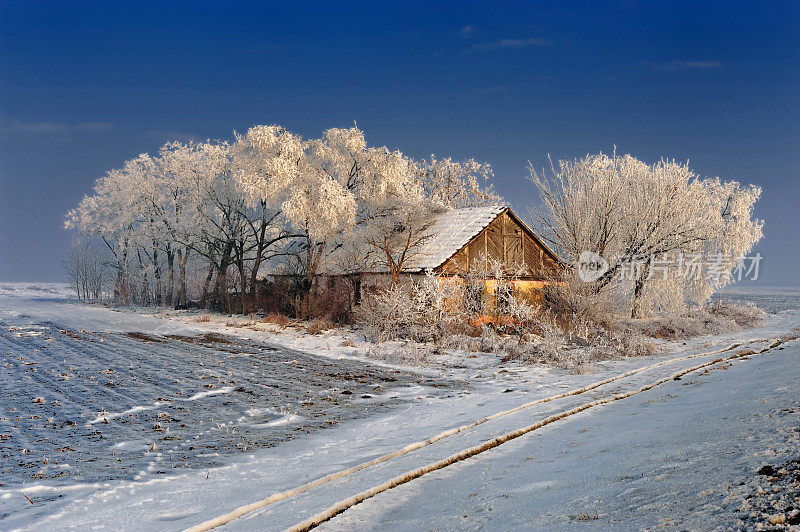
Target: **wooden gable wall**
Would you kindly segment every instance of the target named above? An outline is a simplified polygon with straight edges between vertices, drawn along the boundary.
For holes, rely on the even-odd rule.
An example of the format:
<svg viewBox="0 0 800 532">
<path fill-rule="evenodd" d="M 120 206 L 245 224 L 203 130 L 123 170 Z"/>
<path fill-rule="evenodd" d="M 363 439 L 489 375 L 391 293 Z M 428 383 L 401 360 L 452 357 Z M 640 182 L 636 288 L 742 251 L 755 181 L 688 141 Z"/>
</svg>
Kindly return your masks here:
<svg viewBox="0 0 800 532">
<path fill-rule="evenodd" d="M 489 257 L 510 264 L 522 265 L 526 271 L 527 276 L 538 279 L 543 278 L 546 270 L 555 270 L 558 266 L 557 262 L 548 250 L 543 247 L 535 237 L 507 210 L 502 213 L 466 245 L 436 270 L 444 275 L 463 275 L 476 267 L 475 261 L 485 253 Z"/>
</svg>

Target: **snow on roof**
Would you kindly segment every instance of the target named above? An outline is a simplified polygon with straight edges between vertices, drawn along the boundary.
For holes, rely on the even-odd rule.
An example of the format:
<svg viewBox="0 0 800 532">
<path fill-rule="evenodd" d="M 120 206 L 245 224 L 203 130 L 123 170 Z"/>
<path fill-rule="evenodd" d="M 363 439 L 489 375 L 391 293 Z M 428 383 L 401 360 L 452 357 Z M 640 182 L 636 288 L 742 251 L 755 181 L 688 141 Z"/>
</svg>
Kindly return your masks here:
<svg viewBox="0 0 800 532">
<path fill-rule="evenodd" d="M 407 261 L 402 269 L 407 272 L 411 272 L 435 268 L 441 265 L 477 235 L 495 219 L 506 208 L 502 206 L 490 206 L 455 209 L 441 214 L 427 231 L 428 236 L 420 246 Z"/>
</svg>

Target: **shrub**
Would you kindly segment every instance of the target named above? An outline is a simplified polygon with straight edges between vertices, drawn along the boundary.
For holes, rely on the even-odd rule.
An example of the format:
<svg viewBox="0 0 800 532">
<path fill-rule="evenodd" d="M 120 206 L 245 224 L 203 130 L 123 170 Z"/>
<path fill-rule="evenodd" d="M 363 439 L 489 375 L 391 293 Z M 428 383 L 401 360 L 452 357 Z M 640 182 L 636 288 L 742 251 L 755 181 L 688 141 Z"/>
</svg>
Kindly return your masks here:
<svg viewBox="0 0 800 532">
<path fill-rule="evenodd" d="M 277 325 L 283 328 L 287 327 L 290 324 L 291 320 L 290 318 L 282 314 L 278 313 L 270 313 L 259 320 L 260 323 L 269 323 Z"/>
<path fill-rule="evenodd" d="M 508 271 L 501 262 L 482 258 L 476 260 L 476 265 L 481 265 L 464 278 L 445 277 L 430 273 L 421 279 L 392 284 L 368 295 L 355 317 L 379 341 L 402 338 L 423 342 L 440 342 L 454 335 L 481 337 L 487 327 L 502 333 L 523 334 L 535 322 L 537 307 L 530 303 L 523 294 L 518 293 L 513 284 L 522 272 Z M 492 295 L 487 304 L 487 282 L 492 279 Z"/>
<path fill-rule="evenodd" d="M 708 311 L 711 316 L 719 318 L 723 318 L 731 320 L 741 327 L 754 327 L 759 325 L 764 320 L 766 313 L 752 304 L 730 304 L 719 304 L 708 307 Z"/>
<path fill-rule="evenodd" d="M 438 285 L 438 277 L 430 275 L 421 281 L 390 285 L 368 296 L 357 311 L 357 319 L 373 337 L 380 341 L 394 340 L 400 338 L 409 339 L 420 342 L 437 341 L 447 318 L 442 311 L 442 291 Z"/>
<path fill-rule="evenodd" d="M 684 313 L 680 313 L 657 316 L 647 320 L 628 320 L 624 326 L 643 335 L 658 339 L 673 340 L 684 339 L 711 334 L 721 334 L 759 325 L 765 317 L 765 312 L 752 305 L 727 304 L 729 305 L 716 305 L 706 308 L 692 309 Z"/>
<path fill-rule="evenodd" d="M 319 334 L 323 332 L 334 328 L 335 326 L 333 322 L 328 318 L 316 318 L 310 322 L 307 328 L 308 332 L 315 335 Z"/>
</svg>

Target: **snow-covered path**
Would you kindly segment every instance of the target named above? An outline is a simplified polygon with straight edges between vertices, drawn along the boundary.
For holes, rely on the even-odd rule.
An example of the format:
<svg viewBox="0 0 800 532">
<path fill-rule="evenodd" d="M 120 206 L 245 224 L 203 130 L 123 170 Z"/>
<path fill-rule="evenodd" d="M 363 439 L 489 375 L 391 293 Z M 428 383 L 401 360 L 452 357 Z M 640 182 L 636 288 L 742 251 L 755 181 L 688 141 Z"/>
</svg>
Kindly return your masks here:
<svg viewBox="0 0 800 532">
<path fill-rule="evenodd" d="M 398 487 L 366 501 L 321 526 L 322 530 L 385 529 L 393 530 L 432 529 L 440 530 L 469 529 L 504 530 L 527 528 L 564 529 L 592 527 L 599 530 L 662 527 L 669 529 L 700 529 L 748 526 L 748 511 L 737 511 L 752 490 L 751 481 L 763 465 L 778 466 L 790 459 L 800 458 L 800 345 L 795 341 L 784 349 L 749 358 L 706 373 L 692 374 L 631 398 L 576 415 L 470 459 Z M 266 519 L 240 523 L 242 529 L 267 525 Z"/>
<path fill-rule="evenodd" d="M 719 359 L 718 355 L 696 358 L 691 361 L 679 361 L 645 371 L 579 395 L 564 397 L 504 416 L 416 451 L 377 465 L 297 495 L 287 500 L 282 500 L 230 523 L 231 528 L 244 530 L 256 527 L 260 528 L 281 529 L 295 524 L 334 504 L 420 467 L 443 460 L 465 449 L 477 446 L 496 437 L 519 429 L 576 407 L 588 404 L 598 399 L 605 400 L 617 394 L 626 394 L 667 377 L 667 381 L 671 383 L 670 375 L 697 365 L 698 361 L 709 363 Z M 721 371 L 726 370 L 730 363 L 724 363 L 708 368 L 713 372 L 717 367 Z M 388 492 L 389 500 L 397 500 L 394 491 L 403 491 L 396 487 Z M 411 482 L 422 482 L 425 486 L 429 476 Z M 636 398 L 626 398 L 625 402 L 635 402 Z M 502 452 L 502 447 L 486 453 Z M 748 360 L 769 354 L 746 357 Z M 767 347 L 762 342 L 753 347 Z M 428 497 L 442 497 L 429 492 Z M 557 426 L 565 421 L 559 420 L 552 426 Z M 476 480 L 479 486 L 483 475 Z M 387 495 L 378 495 L 379 500 Z M 738 356 L 741 350 L 731 356 Z M 639 422 L 646 422 L 640 418 Z"/>
<path fill-rule="evenodd" d="M 695 340 L 657 357 L 609 361 L 598 364 L 595 371 L 588 375 L 573 375 L 557 369 L 539 367 L 525 368 L 513 364 L 485 361 L 486 367 L 466 366 L 458 378 L 469 378 L 470 386 L 466 388 L 456 382 L 444 388 L 414 384 L 420 380 L 430 382 L 430 372 L 415 375 L 412 370 L 368 369 L 373 380 L 384 374 L 402 380 L 395 389 L 390 388 L 367 399 L 356 396 L 346 398 L 363 410 L 360 418 L 309 434 L 298 434 L 292 439 L 270 448 L 255 449 L 239 456 L 222 456 L 215 458 L 221 465 L 210 467 L 192 463 L 192 453 L 188 453 L 190 466 L 180 472 L 173 470 L 162 474 L 154 470 L 146 471 L 138 479 L 121 475 L 116 480 L 99 478 L 89 483 L 66 482 L 63 478 L 8 483 L 0 481 L 0 515 L 0 529 L 55 529 L 101 527 L 147 530 L 178 530 L 226 513 L 240 506 L 360 463 L 448 429 L 460 426 L 499 411 L 515 407 L 533 400 L 570 390 L 627 371 L 685 354 L 709 351 L 751 338 L 772 338 L 788 331 L 800 324 L 797 312 L 788 312 L 772 318 L 763 328 L 751 331 Z M 593 508 L 583 494 L 577 495 L 585 484 L 594 482 L 610 471 L 621 471 L 620 464 L 628 456 L 637 456 L 629 449 L 638 441 L 634 438 L 628 446 L 625 442 L 639 431 L 645 434 L 653 430 L 645 416 L 652 412 L 652 408 L 663 403 L 668 412 L 661 416 L 672 424 L 677 413 L 672 412 L 673 404 L 677 412 L 684 408 L 675 398 L 687 398 L 686 392 L 705 389 L 708 396 L 718 397 L 719 390 L 702 384 L 695 386 L 682 386 L 706 378 L 710 386 L 716 376 L 736 371 L 746 371 L 730 383 L 722 381 L 722 389 L 736 391 L 734 384 L 739 387 L 752 381 L 755 388 L 747 388 L 754 394 L 762 393 L 759 387 L 768 386 L 770 379 L 788 379 L 790 391 L 784 394 L 787 398 L 796 397 L 797 347 L 794 343 L 776 353 L 781 355 L 774 358 L 772 353 L 737 362 L 729 369 L 712 371 L 699 377 L 686 377 L 681 381 L 662 385 L 657 389 L 607 406 L 599 407 L 544 428 L 475 458 L 420 479 L 369 500 L 324 525 L 340 528 L 382 526 L 401 529 L 418 528 L 428 523 L 445 528 L 478 527 L 484 523 L 477 506 L 467 520 L 447 511 L 445 507 L 460 508 L 475 501 L 498 508 L 508 499 L 513 498 L 503 492 L 503 478 L 516 478 L 503 468 L 540 464 L 542 471 L 532 469 L 517 477 L 517 491 L 537 493 L 541 485 L 544 500 L 553 505 L 546 509 L 541 501 L 533 505 L 522 496 L 519 508 L 509 507 L 509 526 L 519 525 L 522 521 L 514 521 L 514 515 L 523 520 L 535 518 L 534 524 L 559 526 L 571 523 L 568 515 L 589 519 L 607 511 Z M 231 346 L 217 342 L 203 342 L 199 345 L 186 339 L 220 331 L 213 324 L 195 323 L 129 312 L 118 312 L 107 309 L 86 307 L 51 301 L 4 300 L 0 298 L 0 318 L 4 321 L 5 337 L 16 341 L 13 371 L 25 371 L 26 366 L 16 363 L 40 359 L 48 349 L 39 344 L 47 338 L 39 327 L 66 330 L 64 347 L 72 348 L 75 342 L 95 347 L 109 343 L 113 346 L 75 351 L 84 362 L 97 356 L 108 361 L 119 353 L 133 353 L 126 360 L 135 359 L 148 368 L 148 375 L 165 362 L 173 371 L 177 371 L 182 355 L 193 361 L 199 352 L 225 363 L 232 371 L 233 379 L 249 382 L 248 386 L 256 386 L 260 380 L 273 378 L 269 371 L 248 375 L 251 355 L 226 351 Z M 679 370 L 719 356 L 711 356 L 667 364 L 597 388 L 586 393 L 535 406 L 447 438 L 436 444 L 352 475 L 275 504 L 231 523 L 229 528 L 250 529 L 274 529 L 292 525 L 342 499 L 393 476 L 468 446 L 576 405 L 634 388 Z M 189 372 L 178 373 L 165 380 L 164 392 L 185 393 L 187 398 L 194 398 L 199 412 L 218 420 L 228 411 L 236 424 L 243 425 L 237 418 L 253 406 L 241 402 L 244 397 L 239 392 L 199 397 L 195 393 L 202 393 L 204 380 L 198 378 L 210 369 L 199 366 Z M 238 350 L 248 350 L 263 354 L 262 370 L 297 359 L 302 353 L 289 356 L 280 347 L 276 350 L 269 333 L 246 330 L 237 333 L 248 335 L 238 340 L 232 338 Z M 443 486 L 441 493 L 437 488 L 440 479 L 454 478 L 454 484 L 479 486 L 485 482 L 492 495 L 477 500 L 478 495 L 467 496 L 463 504 L 452 495 L 458 492 L 453 486 Z M 124 413 L 145 403 L 140 398 L 131 402 L 123 395 L 118 405 L 110 401 L 107 417 L 120 413 L 128 417 L 156 415 L 162 412 L 157 409 Z M 598 450 L 585 465 L 580 461 L 581 455 L 574 455 L 565 470 L 558 464 L 563 450 L 589 449 L 594 442 L 605 442 L 606 451 Z M 647 450 L 667 452 L 673 440 L 656 440 L 650 439 L 635 444 L 644 464 Z M 358 361 L 336 360 L 336 355 L 321 353 L 327 356 L 306 355 L 301 362 L 308 367 L 315 367 L 314 357 L 336 369 Z M 126 436 L 118 438 L 115 425 L 123 416 L 110 418 L 100 429 L 109 438 L 108 445 L 124 444 L 132 440 Z M 520 459 L 518 448 L 524 441 L 532 441 L 543 450 L 534 450 L 535 456 L 520 466 L 513 461 Z M 80 409 L 82 401 L 78 401 L 75 411 L 87 426 L 95 427 L 90 422 L 100 418 L 96 406 Z M 251 436 L 268 437 L 276 435 L 276 427 L 261 423 L 247 429 Z M 298 372 L 286 377 L 302 393 L 309 388 L 308 375 Z M 687 404 L 693 409 L 687 415 L 691 417 L 709 412 L 702 398 L 695 398 Z M 132 456 L 139 452 L 141 460 L 154 460 L 153 454 L 148 449 L 132 448 L 124 450 Z M 468 481 L 457 472 L 475 466 L 486 464 L 476 473 L 478 477 Z M 20 461 L 31 462 L 28 457 L 13 453 L 0 460 L 7 460 L 11 469 Z M 685 445 L 692 442 L 685 425 L 656 425 L 681 431 Z M 753 439 L 750 446 L 733 452 L 754 452 L 762 449 L 763 440 Z M 27 410 L 41 408 L 40 404 L 22 403 L 31 400 L 26 395 L 18 406 Z M 662 470 L 650 471 L 638 465 L 638 475 L 664 475 Z M 770 375 L 761 380 L 747 377 L 747 372 L 756 370 Z M 558 491 L 556 482 L 572 487 L 551 500 L 549 495 Z M 622 483 L 632 483 L 637 479 L 623 471 L 617 475 Z M 626 405 L 619 418 L 591 421 L 621 410 L 621 405 Z M 368 405 L 385 402 L 389 410 L 367 410 Z M 596 498 L 611 508 L 616 503 L 600 497 L 610 492 L 600 491 Z M 184 452 L 187 447 L 168 440 L 163 444 Z M 114 460 L 115 454 L 97 458 L 100 465 Z M 490 528 L 505 528 L 505 521 L 488 522 Z M 97 339 L 102 338 L 104 342 L 72 338 L 73 334 Z M 128 336 L 129 331 L 157 337 L 155 341 L 145 336 Z M 329 386 L 318 390 L 320 397 L 330 395 Z M 551 510 L 561 506 L 571 509 L 569 514 Z M 568 438 L 575 423 L 586 422 Z M 215 381 L 216 389 L 226 389 L 227 383 Z M 218 433 L 228 436 L 227 427 L 216 427 Z M 325 412 L 335 414 L 335 410 L 322 410 L 320 420 L 324 422 Z M 404 506 L 402 500 L 415 500 L 414 506 Z M 225 328 L 222 332 L 236 335 L 238 330 Z M 364 386 L 363 378 L 350 383 L 356 386 Z M 164 394 L 160 389 L 147 406 Z M 142 395 L 155 394 L 155 390 L 145 388 Z M 642 504 L 639 500 L 629 499 L 631 506 Z M 186 429 L 172 426 L 175 435 Z M 418 519 L 412 515 L 418 502 L 422 507 L 417 507 Z M 675 439 L 677 452 L 681 452 L 680 441 Z M 586 511 L 572 511 L 582 504 Z M 29 504 L 24 496 L 30 497 L 35 504 Z M 263 395 L 261 400 L 269 402 L 269 396 Z M 118 382 L 104 375 L 99 378 Z M 182 336 L 178 340 L 164 335 Z M 551 512 L 550 520 L 545 519 L 547 511 Z M 95 465 L 88 470 L 98 473 Z M 620 512 L 625 510 L 625 505 L 617 507 Z M 506 462 L 501 458 L 506 455 L 511 456 Z M 541 456 L 556 460 L 550 463 Z M 493 465 L 499 459 L 496 473 Z M 275 336 L 274 341 L 280 343 L 281 338 Z M 109 449 L 115 453 L 120 453 L 120 449 Z M 503 499 L 495 504 L 493 498 Z M 764 347 L 763 342 L 753 347 Z M 613 427 L 620 426 L 619 434 Z M 183 423 L 192 429 L 192 423 Z M 32 440 L 31 447 L 38 445 Z"/>
</svg>

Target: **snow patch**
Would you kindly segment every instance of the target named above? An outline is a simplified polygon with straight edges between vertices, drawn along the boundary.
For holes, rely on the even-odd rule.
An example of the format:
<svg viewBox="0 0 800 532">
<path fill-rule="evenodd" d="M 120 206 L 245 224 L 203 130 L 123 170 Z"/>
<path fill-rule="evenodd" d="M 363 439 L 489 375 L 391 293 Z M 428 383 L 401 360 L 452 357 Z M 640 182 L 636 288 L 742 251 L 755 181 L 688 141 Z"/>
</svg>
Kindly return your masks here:
<svg viewBox="0 0 800 532">
<path fill-rule="evenodd" d="M 115 413 L 105 412 L 99 413 L 97 417 L 86 424 L 91 425 L 102 422 L 105 420 L 109 420 L 133 414 L 144 411 L 153 410 L 163 405 L 159 402 L 155 402 L 152 406 L 136 406 L 122 412 Z"/>
<path fill-rule="evenodd" d="M 195 401 L 202 398 L 209 396 L 228 393 L 232 392 L 235 388 L 231 386 L 221 388 L 197 393 L 187 398 L 182 398 L 178 400 L 185 401 Z"/>
</svg>

